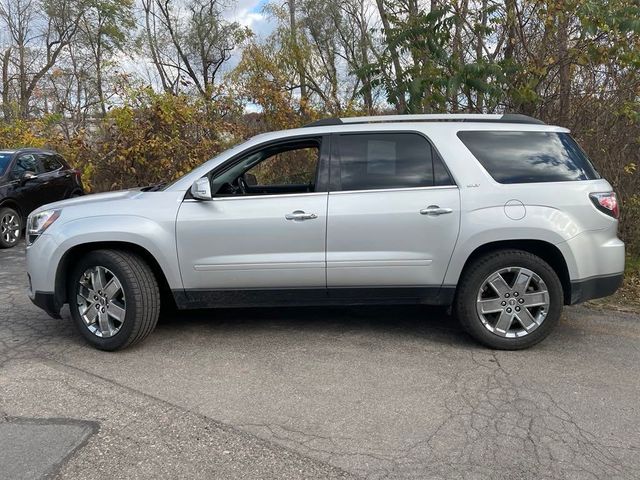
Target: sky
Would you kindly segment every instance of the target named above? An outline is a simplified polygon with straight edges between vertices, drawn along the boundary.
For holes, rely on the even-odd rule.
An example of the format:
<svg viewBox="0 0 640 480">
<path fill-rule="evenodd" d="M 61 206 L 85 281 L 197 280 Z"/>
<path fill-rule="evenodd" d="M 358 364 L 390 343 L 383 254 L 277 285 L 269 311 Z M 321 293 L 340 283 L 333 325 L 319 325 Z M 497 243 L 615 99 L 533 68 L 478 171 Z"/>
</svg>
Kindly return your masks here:
<svg viewBox="0 0 640 480">
<path fill-rule="evenodd" d="M 226 17 L 233 21 L 237 21 L 243 25 L 250 27 L 259 39 L 266 37 L 273 31 L 273 23 L 262 11 L 268 0 L 238 0 L 233 8 L 229 9 Z"/>
</svg>

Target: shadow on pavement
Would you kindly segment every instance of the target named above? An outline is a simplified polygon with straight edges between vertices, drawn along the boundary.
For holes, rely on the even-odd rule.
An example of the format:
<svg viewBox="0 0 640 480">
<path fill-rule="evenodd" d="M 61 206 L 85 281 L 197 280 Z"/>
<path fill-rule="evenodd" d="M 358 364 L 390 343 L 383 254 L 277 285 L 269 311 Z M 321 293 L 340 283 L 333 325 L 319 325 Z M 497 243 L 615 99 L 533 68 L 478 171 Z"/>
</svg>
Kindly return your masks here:
<svg viewBox="0 0 640 480">
<path fill-rule="evenodd" d="M 449 345 L 477 345 L 462 329 L 456 319 L 446 313 L 446 309 L 441 307 L 415 306 L 364 306 L 360 307 L 296 307 L 274 308 L 245 308 L 180 311 L 161 316 L 157 330 L 178 335 L 181 329 L 190 328 L 202 329 L 203 334 L 253 332 L 275 330 L 290 330 L 332 334 L 348 332 L 353 333 L 388 335 L 398 337 L 412 337 Z"/>
</svg>

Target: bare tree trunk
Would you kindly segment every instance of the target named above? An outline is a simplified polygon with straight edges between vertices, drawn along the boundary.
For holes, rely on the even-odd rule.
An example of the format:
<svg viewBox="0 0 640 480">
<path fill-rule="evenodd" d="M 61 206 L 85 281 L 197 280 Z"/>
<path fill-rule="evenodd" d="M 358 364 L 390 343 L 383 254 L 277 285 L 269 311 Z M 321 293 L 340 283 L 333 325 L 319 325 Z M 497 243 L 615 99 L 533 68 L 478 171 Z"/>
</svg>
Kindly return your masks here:
<svg viewBox="0 0 640 480">
<path fill-rule="evenodd" d="M 373 95 L 371 83 L 371 77 L 368 72 L 361 77 L 363 84 L 362 90 L 363 94 L 364 106 L 368 113 L 371 113 L 373 109 Z M 361 34 L 360 44 L 361 58 L 361 65 L 362 67 L 366 66 L 369 62 L 368 47 L 369 41 L 367 37 L 368 34 L 363 25 L 360 32 Z"/>
<path fill-rule="evenodd" d="M 156 44 L 154 30 L 152 27 L 152 0 L 142 0 L 142 3 L 145 15 L 145 33 L 152 61 L 160 78 L 161 83 L 164 91 L 168 93 L 173 93 L 172 87 L 168 79 L 156 48 Z"/>
<path fill-rule="evenodd" d="M 484 39 L 485 31 L 487 24 L 487 14 L 488 0 L 482 0 L 481 7 L 481 17 L 480 21 L 481 29 L 477 34 L 476 51 L 476 61 L 479 65 L 483 61 Z M 476 93 L 477 98 L 476 105 L 476 109 L 479 113 L 483 113 L 484 107 L 484 92 L 478 90 Z"/>
<path fill-rule="evenodd" d="M 103 53 L 102 49 L 103 45 L 102 18 L 98 14 L 98 28 L 95 51 L 96 73 L 96 85 L 98 97 L 102 114 L 104 117 L 106 114 L 106 105 L 103 87 L 102 59 Z"/>
<path fill-rule="evenodd" d="M 454 69 L 457 70 L 464 64 L 464 59 L 463 42 L 462 37 L 464 20 L 468 12 L 468 6 L 469 0 L 462 0 L 460 4 L 456 3 L 456 11 L 455 30 L 453 38 L 452 55 L 454 62 Z M 451 100 L 451 112 L 455 113 L 459 111 L 458 89 L 447 93 Z"/>
<path fill-rule="evenodd" d="M 397 49 L 392 45 L 388 45 L 389 51 L 391 57 L 395 75 L 396 83 L 396 87 L 395 102 L 398 113 L 407 113 L 407 103 L 404 95 L 403 78 L 403 70 L 400 62 L 400 58 Z M 384 0 L 376 0 L 376 4 L 382 21 L 384 33 L 388 44 L 391 33 L 391 27 L 386 9 L 384 4 Z"/>
<path fill-rule="evenodd" d="M 3 55 L 2 60 L 2 89 L 3 114 L 5 120 L 10 120 L 12 117 L 12 113 L 10 103 L 10 96 L 9 98 L 10 90 L 9 65 L 11 54 L 11 48 L 7 48 Z"/>
<path fill-rule="evenodd" d="M 295 53 L 295 62 L 297 73 L 299 78 L 300 98 L 300 104 L 302 109 L 305 110 L 308 103 L 308 93 L 305 70 L 303 62 L 298 49 L 298 32 L 296 12 L 296 0 L 288 0 L 289 16 L 290 40 L 292 45 L 292 49 Z"/>
<path fill-rule="evenodd" d="M 513 58 L 516 42 L 516 0 L 505 0 L 506 18 L 506 23 L 505 27 L 507 31 L 506 34 L 506 44 L 504 54 L 505 60 L 512 60 Z"/>
<path fill-rule="evenodd" d="M 568 53 L 568 38 L 569 16 L 564 12 L 560 12 L 560 16 L 558 28 L 558 50 L 559 72 L 559 111 L 558 120 L 560 124 L 565 125 L 568 120 L 569 115 L 571 87 L 570 68 L 570 61 Z"/>
</svg>

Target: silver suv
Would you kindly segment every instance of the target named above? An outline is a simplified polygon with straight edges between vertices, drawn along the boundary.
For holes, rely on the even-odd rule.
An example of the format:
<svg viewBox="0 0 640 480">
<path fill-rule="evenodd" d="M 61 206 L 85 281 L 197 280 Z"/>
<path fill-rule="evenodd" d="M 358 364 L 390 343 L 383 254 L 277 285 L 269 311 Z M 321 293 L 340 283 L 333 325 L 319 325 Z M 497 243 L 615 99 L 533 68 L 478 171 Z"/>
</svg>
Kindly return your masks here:
<svg viewBox="0 0 640 480">
<path fill-rule="evenodd" d="M 142 340 L 154 329 L 163 303 L 181 308 L 412 303 L 451 306 L 465 329 L 486 346 L 502 349 L 522 349 L 543 340 L 559 321 L 563 306 L 612 294 L 621 284 L 624 267 L 624 244 L 617 238 L 618 204 L 611 185 L 601 177 L 567 130 L 521 115 L 405 115 L 322 120 L 303 128 L 260 135 L 214 158 L 170 185 L 93 195 L 46 205 L 29 216 L 27 230 L 27 260 L 31 300 L 55 317 L 67 302 L 75 325 L 90 343 L 103 350 L 117 350 Z"/>
</svg>

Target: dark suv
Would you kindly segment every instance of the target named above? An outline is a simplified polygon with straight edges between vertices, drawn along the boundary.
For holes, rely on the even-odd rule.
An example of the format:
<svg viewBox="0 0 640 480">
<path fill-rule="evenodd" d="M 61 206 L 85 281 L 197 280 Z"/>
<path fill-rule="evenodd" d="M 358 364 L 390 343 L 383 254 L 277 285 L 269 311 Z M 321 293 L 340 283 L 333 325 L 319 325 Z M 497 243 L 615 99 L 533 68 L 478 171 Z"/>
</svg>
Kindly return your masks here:
<svg viewBox="0 0 640 480">
<path fill-rule="evenodd" d="M 62 157 L 55 152 L 38 149 L 20 149 L 18 150 L 0 150 L 0 248 L 9 248 L 15 246 L 20 238 L 27 215 L 32 211 L 42 205 L 64 199 L 78 196 L 84 193 L 79 170 L 72 169 Z"/>
</svg>

